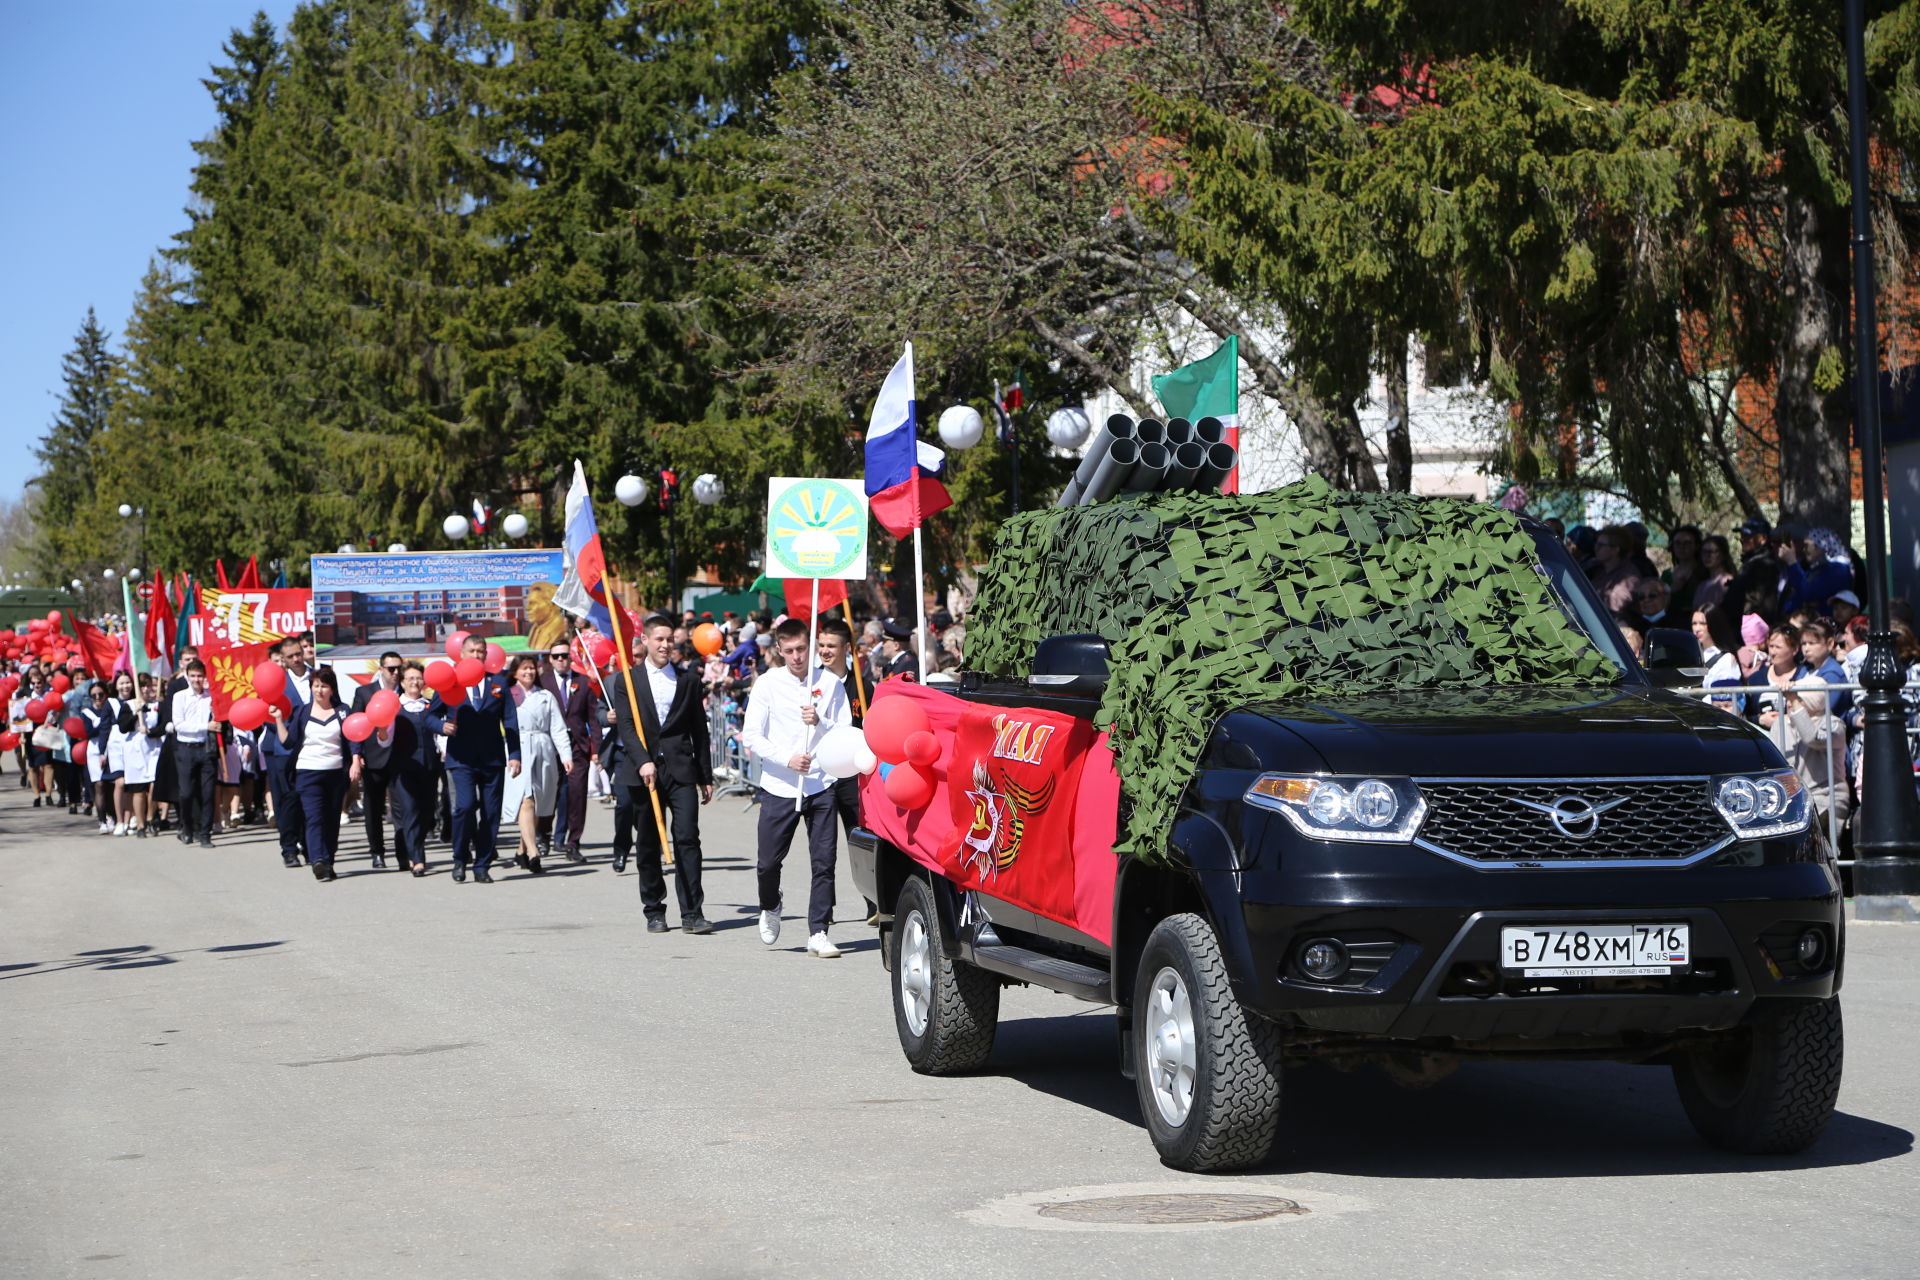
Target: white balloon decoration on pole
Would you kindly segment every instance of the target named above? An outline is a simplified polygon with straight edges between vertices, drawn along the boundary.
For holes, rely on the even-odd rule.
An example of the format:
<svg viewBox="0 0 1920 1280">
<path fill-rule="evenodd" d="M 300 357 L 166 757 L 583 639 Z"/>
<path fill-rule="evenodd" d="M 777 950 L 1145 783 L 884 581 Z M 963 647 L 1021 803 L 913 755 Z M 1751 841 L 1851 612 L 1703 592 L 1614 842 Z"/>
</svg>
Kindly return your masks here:
<svg viewBox="0 0 1920 1280">
<path fill-rule="evenodd" d="M 470 530 L 470 522 L 467 517 L 457 514 L 447 516 L 442 525 L 444 535 L 451 540 L 456 541 L 464 539 Z"/>
<path fill-rule="evenodd" d="M 356 547 L 352 544 L 341 544 L 337 549 L 337 554 L 352 554 L 356 551 Z"/>
<path fill-rule="evenodd" d="M 695 478 L 692 487 L 692 493 L 696 500 L 704 505 L 713 505 L 721 501 L 725 496 L 726 490 L 724 484 L 716 474 L 704 473 Z"/>
<path fill-rule="evenodd" d="M 528 531 L 529 525 L 527 518 L 521 513 L 516 512 L 508 515 L 502 520 L 502 530 L 507 537 L 517 539 L 525 536 Z"/>
<path fill-rule="evenodd" d="M 1046 429 L 1049 440 L 1056 447 L 1063 449 L 1077 448 L 1085 442 L 1091 431 L 1090 418 L 1082 407 L 1068 406 L 1055 411 L 1047 420 Z"/>
<path fill-rule="evenodd" d="M 126 577 L 130 580 L 137 581 L 141 576 L 141 571 L 138 567 L 127 570 Z"/>
<path fill-rule="evenodd" d="M 631 507 L 639 505 L 646 500 L 649 490 L 646 481 L 636 475 L 628 474 L 617 479 L 615 486 L 615 496 L 624 505 Z"/>
<path fill-rule="evenodd" d="M 406 553 L 408 549 L 404 543 L 396 542 L 389 545 L 387 553 L 394 554 Z M 346 550 L 351 550 L 351 548 L 346 548 Z"/>
<path fill-rule="evenodd" d="M 975 409 L 966 405 L 954 405 L 943 411 L 938 421 L 938 433 L 943 443 L 950 449 L 965 450 L 979 443 L 984 433 L 984 424 L 981 414 Z"/>
</svg>

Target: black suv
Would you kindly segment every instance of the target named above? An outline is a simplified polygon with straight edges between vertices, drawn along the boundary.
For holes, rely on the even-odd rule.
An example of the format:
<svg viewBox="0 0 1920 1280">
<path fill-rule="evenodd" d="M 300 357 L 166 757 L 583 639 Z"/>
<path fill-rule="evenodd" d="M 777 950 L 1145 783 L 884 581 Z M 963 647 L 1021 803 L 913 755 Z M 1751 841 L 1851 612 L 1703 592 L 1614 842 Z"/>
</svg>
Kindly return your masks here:
<svg viewBox="0 0 1920 1280">
<path fill-rule="evenodd" d="M 877 904 L 900 1041 L 915 1070 L 944 1075 L 982 1066 L 994 1040 L 1000 985 L 1023 981 L 1117 1008 L 1122 1071 L 1135 1081 L 1148 1129 L 1164 1163 L 1189 1171 L 1239 1168 L 1264 1159 L 1279 1128 L 1284 1067 L 1312 1061 L 1375 1062 L 1403 1084 L 1433 1081 L 1467 1059 L 1608 1059 L 1671 1066 L 1687 1115 L 1709 1142 L 1744 1153 L 1791 1153 L 1812 1144 L 1831 1115 L 1842 1069 L 1843 910 L 1839 875 L 1798 779 L 1766 736 L 1735 717 L 1659 687 L 1663 672 L 1636 663 L 1582 574 L 1547 530 L 1533 530 L 1541 561 L 1568 615 L 1619 668 L 1617 683 L 1580 689 L 1500 687 L 1250 703 L 1219 719 L 1170 833 L 1171 867 L 1119 860 L 1110 944 L 977 891 L 963 891 L 866 830 L 856 832 L 850 861 L 860 890 Z M 1094 715 L 1105 676 L 1105 642 L 1066 635 L 1044 641 L 1025 680 L 962 675 L 955 692 L 977 702 Z M 1669 664 L 1683 661 L 1691 636 L 1668 635 Z"/>
</svg>

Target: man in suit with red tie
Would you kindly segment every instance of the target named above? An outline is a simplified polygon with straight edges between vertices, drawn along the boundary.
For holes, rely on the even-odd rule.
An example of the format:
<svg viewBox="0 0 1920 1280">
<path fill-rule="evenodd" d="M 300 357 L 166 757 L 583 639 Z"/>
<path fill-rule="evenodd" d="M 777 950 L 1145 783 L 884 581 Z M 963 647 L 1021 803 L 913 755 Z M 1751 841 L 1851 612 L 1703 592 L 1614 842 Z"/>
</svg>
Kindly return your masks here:
<svg viewBox="0 0 1920 1280">
<path fill-rule="evenodd" d="M 477 686 L 455 694 L 451 702 L 437 695 L 427 712 L 429 730 L 447 736 L 446 772 L 453 791 L 452 838 L 455 882 L 464 882 L 470 861 L 476 883 L 493 883 L 489 871 L 495 855 L 505 776 L 518 773 L 521 766 L 517 709 L 503 675 L 487 673 Z M 462 645 L 462 657 L 485 662 L 487 641 L 471 634 Z"/>
<path fill-rule="evenodd" d="M 577 673 L 569 645 L 563 639 L 548 646 L 547 666 L 538 683 L 557 699 L 571 742 L 572 757 L 553 817 L 539 819 L 543 826 L 539 849 L 544 856 L 558 839 L 568 862 L 583 862 L 580 846 L 587 812 L 587 794 L 592 761 L 600 755 L 599 700 L 590 677 Z"/>
<path fill-rule="evenodd" d="M 697 810 L 713 796 L 709 730 L 701 680 L 674 667 L 673 619 L 655 614 L 642 627 L 644 660 L 619 679 L 630 683 L 633 699 L 620 683 L 609 690 L 609 714 L 620 753 L 614 776 L 617 788 L 614 857 L 616 870 L 622 868 L 637 825 L 639 836 L 636 868 L 648 932 L 666 932 L 666 891 L 659 837 L 647 789 L 657 790 L 672 827 L 677 896 L 684 933 L 709 934 L 714 928 L 703 916 L 702 858 Z M 631 707 L 637 703 L 649 751 L 642 751 L 632 729 Z"/>
</svg>

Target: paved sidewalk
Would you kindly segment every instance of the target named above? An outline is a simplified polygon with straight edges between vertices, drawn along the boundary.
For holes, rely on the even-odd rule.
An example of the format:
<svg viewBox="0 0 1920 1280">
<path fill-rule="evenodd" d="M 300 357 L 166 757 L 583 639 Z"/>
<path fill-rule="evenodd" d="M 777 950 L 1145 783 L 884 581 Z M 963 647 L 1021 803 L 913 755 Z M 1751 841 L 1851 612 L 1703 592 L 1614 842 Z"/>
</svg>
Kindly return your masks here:
<svg viewBox="0 0 1920 1280">
<path fill-rule="evenodd" d="M 1253 1176 L 1205 1179 L 1159 1166 L 1116 1065 L 1110 1016 L 1041 991 L 1010 989 L 992 1065 L 969 1079 L 920 1078 L 901 1059 L 875 940 L 843 873 L 839 961 L 804 955 L 805 857 L 798 841 L 787 871 L 788 930 L 770 951 L 753 931 L 752 815 L 733 797 L 706 810 L 710 937 L 644 933 L 632 868 L 616 878 L 607 863 L 610 811 L 595 805 L 588 863 L 532 879 L 509 867 L 494 886 L 452 884 L 442 846 L 429 879 L 369 870 L 356 833 L 333 885 L 281 867 L 267 830 L 222 839 L 216 850 L 93 835 L 86 820 L 29 808 L 10 771 L 0 782 L 0 1277 L 171 1277 L 1168 1276 L 1912 1276 L 1920 1257 L 1916 998 L 1920 984 L 1920 927 L 1860 925 L 1849 936 L 1847 1083 L 1829 1136 L 1805 1158 L 1745 1162 L 1704 1148 L 1683 1120 L 1665 1070 L 1604 1065 L 1473 1066 L 1422 1094 L 1398 1091 L 1373 1072 L 1291 1075 L 1294 1137 L 1276 1161 Z M 1082 1195 L 1166 1191 L 1291 1198 L 1307 1211 L 1227 1226 L 1114 1228 L 1038 1210 Z"/>
</svg>

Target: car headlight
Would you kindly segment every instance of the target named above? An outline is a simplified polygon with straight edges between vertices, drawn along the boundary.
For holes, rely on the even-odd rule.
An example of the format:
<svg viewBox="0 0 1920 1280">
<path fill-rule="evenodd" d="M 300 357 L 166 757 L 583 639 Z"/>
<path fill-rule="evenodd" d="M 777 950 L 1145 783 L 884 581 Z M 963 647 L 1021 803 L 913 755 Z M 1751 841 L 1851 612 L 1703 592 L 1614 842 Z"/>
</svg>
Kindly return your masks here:
<svg viewBox="0 0 1920 1280">
<path fill-rule="evenodd" d="M 1411 841 L 1425 816 L 1426 804 L 1416 785 L 1408 778 L 1332 777 L 1313 775 L 1263 774 L 1245 791 L 1246 802 L 1282 813 L 1298 831 L 1313 838 L 1344 841 L 1405 843 Z"/>
<path fill-rule="evenodd" d="M 1720 777 L 1712 784 L 1715 807 L 1740 839 L 1750 839 L 1799 834 L 1809 827 L 1810 805 L 1801 781 L 1795 772 L 1788 770 Z"/>
</svg>

